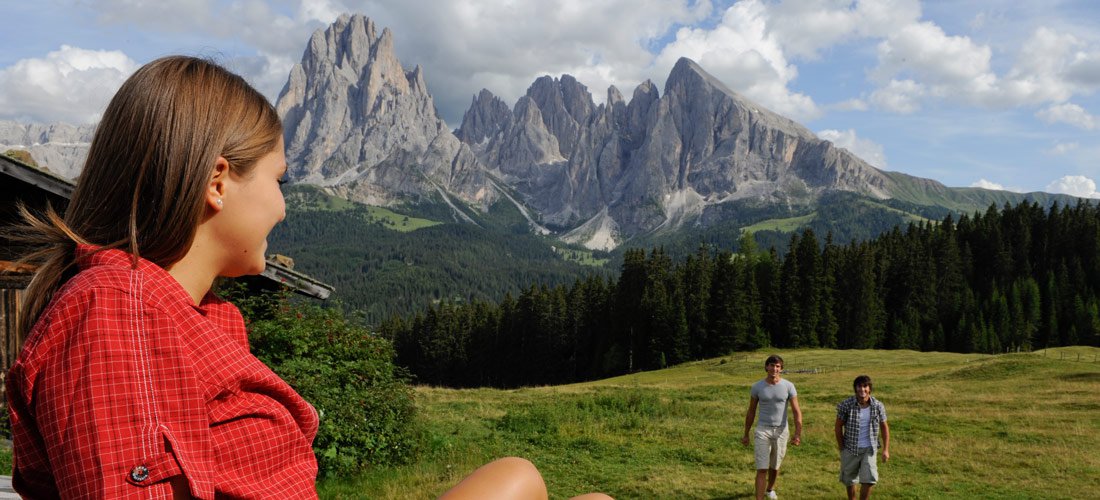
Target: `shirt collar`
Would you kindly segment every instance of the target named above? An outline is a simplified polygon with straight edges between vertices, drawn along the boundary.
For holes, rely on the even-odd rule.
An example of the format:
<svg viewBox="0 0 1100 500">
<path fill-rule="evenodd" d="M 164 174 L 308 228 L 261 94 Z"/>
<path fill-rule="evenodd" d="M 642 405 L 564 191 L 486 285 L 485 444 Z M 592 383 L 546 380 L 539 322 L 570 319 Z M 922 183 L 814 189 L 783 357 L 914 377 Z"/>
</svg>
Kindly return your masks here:
<svg viewBox="0 0 1100 500">
<path fill-rule="evenodd" d="M 195 304 L 190 295 L 183 287 L 168 271 L 156 264 L 138 256 L 136 269 L 153 281 L 160 290 L 170 301 L 185 304 L 205 315 L 209 306 L 221 302 L 213 292 L 208 292 L 199 303 Z M 105 248 L 93 245 L 78 244 L 75 253 L 76 261 L 81 271 L 102 266 L 135 268 L 132 254 L 116 248 Z"/>
</svg>

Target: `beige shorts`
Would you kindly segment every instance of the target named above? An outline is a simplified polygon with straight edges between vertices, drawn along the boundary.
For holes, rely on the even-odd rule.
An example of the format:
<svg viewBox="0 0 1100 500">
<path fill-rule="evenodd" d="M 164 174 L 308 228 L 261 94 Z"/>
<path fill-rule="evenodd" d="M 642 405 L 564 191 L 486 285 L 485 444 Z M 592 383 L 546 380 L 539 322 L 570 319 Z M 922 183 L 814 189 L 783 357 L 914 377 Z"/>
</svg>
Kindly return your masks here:
<svg viewBox="0 0 1100 500">
<path fill-rule="evenodd" d="M 839 478 L 841 483 L 846 485 L 865 484 L 876 484 L 878 479 L 876 452 L 874 448 L 869 447 L 858 449 L 858 453 L 853 453 L 845 449 L 841 451 L 841 466 Z"/>
<path fill-rule="evenodd" d="M 758 425 L 754 433 L 754 449 L 756 470 L 771 469 L 778 470 L 785 455 L 789 436 L 789 426 L 776 427 L 760 426 Z"/>
</svg>

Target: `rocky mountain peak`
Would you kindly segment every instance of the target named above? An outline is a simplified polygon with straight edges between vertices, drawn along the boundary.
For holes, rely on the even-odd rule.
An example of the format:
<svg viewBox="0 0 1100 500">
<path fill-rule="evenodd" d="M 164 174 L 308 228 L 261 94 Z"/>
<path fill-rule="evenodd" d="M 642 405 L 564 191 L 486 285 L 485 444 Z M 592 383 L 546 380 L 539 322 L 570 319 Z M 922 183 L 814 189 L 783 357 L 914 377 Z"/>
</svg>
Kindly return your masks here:
<svg viewBox="0 0 1100 500">
<path fill-rule="evenodd" d="M 539 78 L 528 88 L 526 96 L 532 99 L 540 111 L 546 128 L 555 136 L 560 147 L 559 154 L 567 159 L 572 153 L 577 133 L 586 124 L 595 107 L 592 97 L 587 88 L 570 75 L 563 75 L 559 80 L 546 75 Z"/>
<path fill-rule="evenodd" d="M 750 199 L 759 203 L 811 203 L 825 192 L 840 190 L 889 198 L 894 181 L 858 158 L 818 138 L 806 128 L 737 94 L 690 59 L 680 59 L 669 74 L 662 94 L 649 79 L 636 86 L 628 103 L 616 87 L 608 88 L 606 102 L 597 107 L 587 87 L 571 75 L 538 77 L 511 108 L 486 88 L 473 97 L 459 128 L 452 134 L 437 114 L 421 67 L 406 71 L 393 53 L 393 34 L 363 16 L 341 16 L 333 25 L 314 34 L 300 64 L 295 66 L 278 102 L 286 130 L 288 160 L 293 179 L 320 184 L 341 195 L 376 205 L 440 195 L 454 208 L 456 199 L 485 208 L 501 196 L 498 185 L 519 196 L 508 195 L 532 221 L 562 234 L 563 239 L 606 250 L 633 236 L 722 220 L 727 202 Z"/>
<path fill-rule="evenodd" d="M 470 108 L 464 114 L 461 126 L 455 133 L 456 137 L 468 144 L 477 145 L 491 138 L 510 125 L 512 118 L 512 112 L 507 104 L 487 89 L 482 89 L 479 94 L 473 97 Z"/>
<path fill-rule="evenodd" d="M 737 94 L 690 59 L 681 58 L 667 77 L 663 96 L 649 79 L 636 87 L 628 104 L 615 87 L 609 88 L 606 103 L 597 109 L 587 88 L 570 75 L 538 77 L 514 106 L 511 123 L 496 118 L 494 128 L 478 128 L 480 135 L 463 136 L 466 142 L 490 140 L 476 152 L 485 164 L 500 174 L 541 216 L 544 223 L 567 234 L 563 238 L 595 248 L 608 248 L 629 237 L 654 231 L 674 230 L 685 224 L 717 219 L 722 203 L 749 198 L 764 203 L 809 203 L 828 190 L 854 191 L 880 197 L 889 196 L 890 178 L 847 152 L 817 138 L 811 131 Z M 475 117 L 485 116 L 491 93 L 476 98 L 468 114 L 472 125 Z"/>
<path fill-rule="evenodd" d="M 313 34 L 299 64 L 295 65 L 277 103 L 277 108 L 283 118 L 290 175 L 293 180 L 328 186 L 349 197 L 378 204 L 388 204 L 410 197 L 417 198 L 425 194 L 447 192 L 473 202 L 488 203 L 495 198 L 481 167 L 468 147 L 454 137 L 437 114 L 421 66 L 406 71 L 394 53 L 394 34 L 386 27 L 379 33 L 373 21 L 363 15 L 342 15 L 330 26 Z"/>
</svg>

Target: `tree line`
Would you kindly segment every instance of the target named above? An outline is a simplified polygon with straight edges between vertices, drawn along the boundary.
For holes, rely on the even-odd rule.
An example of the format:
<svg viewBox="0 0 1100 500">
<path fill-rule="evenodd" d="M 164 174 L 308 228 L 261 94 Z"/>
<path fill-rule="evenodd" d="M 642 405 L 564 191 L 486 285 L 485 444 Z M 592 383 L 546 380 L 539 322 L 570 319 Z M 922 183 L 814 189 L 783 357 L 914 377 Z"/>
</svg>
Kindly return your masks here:
<svg viewBox="0 0 1100 500">
<path fill-rule="evenodd" d="M 701 244 L 695 254 L 675 263 L 662 248 L 626 250 L 618 279 L 590 276 L 567 286 L 530 285 L 516 297 L 508 295 L 500 303 L 443 301 L 411 316 L 393 316 L 380 325 L 380 332 L 394 342 L 400 364 L 407 366 L 419 382 L 459 387 L 482 386 L 506 387 L 565 383 L 604 377 L 764 347 L 863 349 L 867 348 L 990 353 L 1079 344 L 1100 345 L 1100 209 L 1087 202 L 1047 208 L 1026 202 L 971 214 L 897 227 L 872 240 L 837 245 L 828 234 L 822 240 L 810 228 L 791 236 L 787 254 L 759 251 L 751 234 L 742 235 L 736 252 Z"/>
</svg>

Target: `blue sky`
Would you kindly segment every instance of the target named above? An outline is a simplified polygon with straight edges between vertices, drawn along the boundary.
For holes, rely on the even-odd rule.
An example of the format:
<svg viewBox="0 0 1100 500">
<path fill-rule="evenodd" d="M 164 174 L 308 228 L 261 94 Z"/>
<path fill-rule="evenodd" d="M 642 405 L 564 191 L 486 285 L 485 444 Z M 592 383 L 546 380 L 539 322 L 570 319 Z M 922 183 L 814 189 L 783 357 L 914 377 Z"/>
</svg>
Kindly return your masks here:
<svg viewBox="0 0 1100 500">
<path fill-rule="evenodd" d="M 429 0 L 42 0 L 33 2 L 4 2 L 7 23 L 0 33 L 0 119 L 27 122 L 94 122 L 120 82 L 141 64 L 161 55 L 180 53 L 214 56 L 276 100 L 292 65 L 298 62 L 311 33 L 326 26 L 342 12 L 361 13 L 393 31 L 397 55 L 408 70 L 420 64 L 442 117 L 456 127 L 474 95 L 484 86 L 512 105 L 537 76 L 571 74 L 587 86 L 599 103 L 613 84 L 629 99 L 635 86 L 648 78 L 661 87 L 676 59 L 689 56 L 730 87 L 766 107 L 786 115 L 881 168 L 938 180 L 950 186 L 975 186 L 1018 191 L 1052 191 L 1100 198 L 1100 30 L 1100 2 L 1068 1 L 764 0 L 718 1 L 686 0 L 495 0 L 438 2 Z"/>
</svg>

